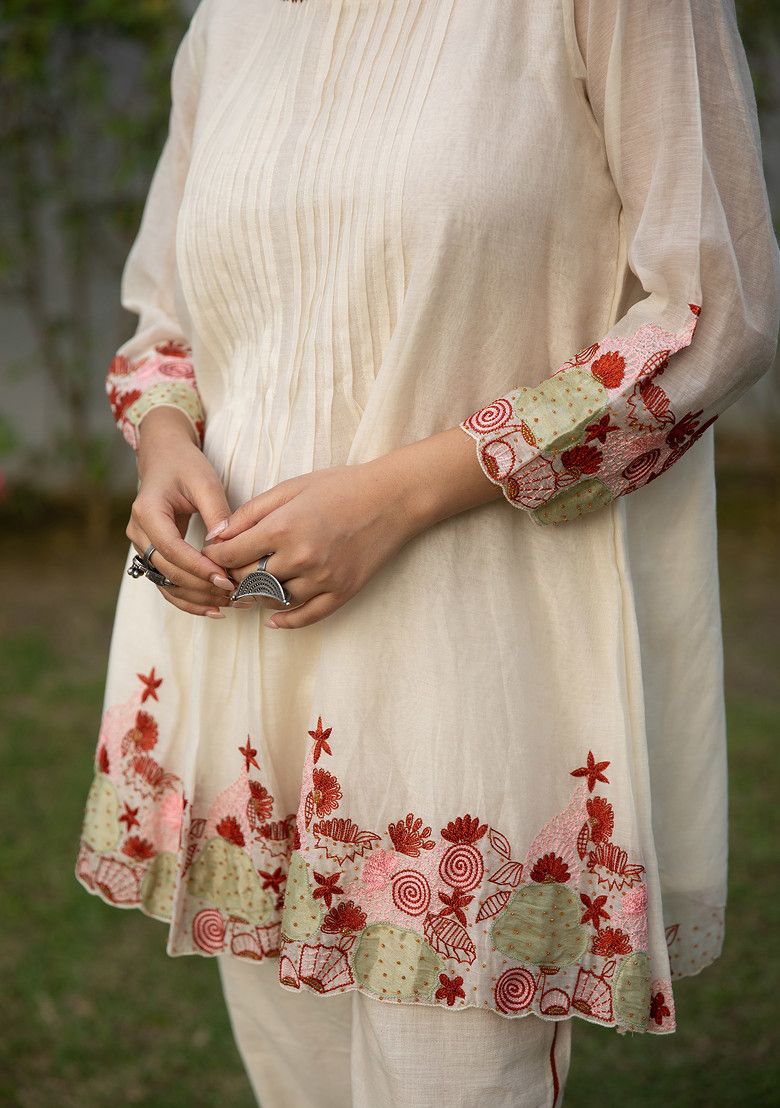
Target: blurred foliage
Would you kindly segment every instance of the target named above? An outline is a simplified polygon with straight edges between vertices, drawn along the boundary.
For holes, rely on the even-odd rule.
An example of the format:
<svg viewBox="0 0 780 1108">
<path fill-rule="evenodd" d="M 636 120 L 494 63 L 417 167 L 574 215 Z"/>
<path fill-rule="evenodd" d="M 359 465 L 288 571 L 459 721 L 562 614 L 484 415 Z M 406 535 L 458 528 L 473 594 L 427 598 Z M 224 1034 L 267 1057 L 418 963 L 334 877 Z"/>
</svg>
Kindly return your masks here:
<svg viewBox="0 0 780 1108">
<path fill-rule="evenodd" d="M 780 0 L 735 0 L 739 28 L 745 48 L 750 60 L 751 71 L 759 112 L 768 111 L 773 107 L 777 84 L 777 50 L 780 43 Z"/>
<path fill-rule="evenodd" d="M 94 293 L 101 281 L 115 285 L 136 229 L 149 178 L 163 143 L 170 103 L 169 83 L 172 58 L 185 27 L 184 16 L 175 0 L 136 0 L 128 5 L 106 0 L 5 0 L 0 18 L 0 136 L 0 191 L 6 201 L 0 210 L 0 294 L 21 304 L 35 341 L 25 372 L 41 372 L 56 403 L 55 425 L 43 450 L 28 452 L 27 467 L 34 472 L 52 463 L 71 478 L 93 532 L 101 529 L 102 486 L 107 472 L 109 439 L 92 431 L 89 415 L 96 379 L 96 347 L 106 335 L 106 319 L 96 319 Z M 117 298 L 111 343 L 118 346 L 129 326 Z"/>
</svg>

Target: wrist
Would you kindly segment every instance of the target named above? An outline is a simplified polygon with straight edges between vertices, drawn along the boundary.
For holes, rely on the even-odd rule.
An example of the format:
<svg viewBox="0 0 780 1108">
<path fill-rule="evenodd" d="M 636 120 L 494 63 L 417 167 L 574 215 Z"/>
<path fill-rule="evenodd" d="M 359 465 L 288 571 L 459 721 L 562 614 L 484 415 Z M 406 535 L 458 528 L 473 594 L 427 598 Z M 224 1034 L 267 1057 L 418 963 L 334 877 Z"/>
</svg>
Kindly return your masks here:
<svg viewBox="0 0 780 1108">
<path fill-rule="evenodd" d="M 143 467 L 148 458 L 169 450 L 184 450 L 191 446 L 200 447 L 195 430 L 186 414 L 180 410 L 170 406 L 161 405 L 146 412 L 136 427 L 136 457 L 139 470 Z"/>
<path fill-rule="evenodd" d="M 488 478 L 480 465 L 474 440 L 461 427 L 457 426 L 396 449 L 367 464 L 381 469 L 385 485 L 392 490 L 391 501 L 393 511 L 402 513 L 412 534 L 419 532 L 455 514 L 503 498 L 503 489 Z"/>
</svg>

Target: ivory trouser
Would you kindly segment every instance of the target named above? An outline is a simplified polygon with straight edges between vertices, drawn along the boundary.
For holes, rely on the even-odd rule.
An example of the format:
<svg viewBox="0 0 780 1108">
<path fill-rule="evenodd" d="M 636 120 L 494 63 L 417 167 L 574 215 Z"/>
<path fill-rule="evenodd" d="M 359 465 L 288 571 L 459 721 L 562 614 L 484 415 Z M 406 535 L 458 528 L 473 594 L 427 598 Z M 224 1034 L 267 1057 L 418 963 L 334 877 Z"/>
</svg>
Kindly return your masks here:
<svg viewBox="0 0 780 1108">
<path fill-rule="evenodd" d="M 571 1054 L 571 1020 L 550 1021 L 531 1015 L 509 1020 L 487 1009 L 467 1008 L 454 1013 L 442 1007 L 383 1002 L 356 991 L 328 997 L 308 992 L 292 993 L 278 984 L 278 961 L 273 957 L 257 963 L 222 954 L 217 957 L 224 994 L 236 1043 L 256 1098 L 261 1108 L 442 1108 L 561 1108 Z"/>
</svg>

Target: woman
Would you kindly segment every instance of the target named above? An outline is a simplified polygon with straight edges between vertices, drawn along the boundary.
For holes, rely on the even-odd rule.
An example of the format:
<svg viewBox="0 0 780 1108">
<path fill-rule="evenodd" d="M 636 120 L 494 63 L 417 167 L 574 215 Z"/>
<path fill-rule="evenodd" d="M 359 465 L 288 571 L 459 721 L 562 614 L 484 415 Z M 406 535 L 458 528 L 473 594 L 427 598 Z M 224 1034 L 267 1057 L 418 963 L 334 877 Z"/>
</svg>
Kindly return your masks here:
<svg viewBox="0 0 780 1108">
<path fill-rule="evenodd" d="M 673 979 L 697 973 L 721 953 L 726 892 L 726 767 L 713 474 L 713 421 L 773 363 L 780 312 L 780 259 L 772 229 L 750 76 L 731 1 L 537 0 L 492 5 L 470 0 L 203 0 L 175 59 L 170 130 L 123 279 L 123 303 L 140 316 L 136 335 L 120 348 L 106 382 L 116 421 L 137 453 L 140 484 L 129 525 L 128 571 L 158 573 L 156 588 L 123 576 L 109 661 L 105 708 L 76 872 L 89 891 L 168 922 L 167 953 L 216 956 L 238 1044 L 263 1107 L 298 1105 L 561 1104 L 575 1018 L 626 1033 L 675 1031 Z M 286 589 L 290 602 L 230 599 L 238 584 L 262 567 Z"/>
</svg>

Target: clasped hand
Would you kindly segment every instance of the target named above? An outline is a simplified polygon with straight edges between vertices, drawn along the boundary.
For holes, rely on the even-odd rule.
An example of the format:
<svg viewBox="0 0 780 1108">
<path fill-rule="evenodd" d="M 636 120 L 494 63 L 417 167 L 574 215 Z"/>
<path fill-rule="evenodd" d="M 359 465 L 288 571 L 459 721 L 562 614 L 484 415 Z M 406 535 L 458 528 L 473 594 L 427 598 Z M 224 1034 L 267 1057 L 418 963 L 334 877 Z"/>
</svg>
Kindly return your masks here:
<svg viewBox="0 0 780 1108">
<path fill-rule="evenodd" d="M 151 563 L 175 584 L 157 588 L 169 603 L 191 614 L 225 618 L 220 609 L 231 604 L 229 596 L 264 554 L 271 554 L 265 567 L 287 587 L 293 607 L 286 607 L 269 598 L 249 599 L 248 604 L 278 609 L 268 620 L 269 627 L 298 628 L 322 619 L 356 594 L 381 565 L 422 526 L 411 509 L 408 465 L 399 465 L 388 455 L 374 461 L 319 470 L 280 482 L 231 512 L 218 475 L 191 435 L 183 415 L 167 407 L 150 411 L 144 418 L 137 457 L 140 483 L 126 532 L 139 554 L 152 542 L 156 547 Z M 183 538 L 193 513 L 200 513 L 210 538 L 199 552 Z M 234 606 L 246 606 L 248 601 L 238 600 Z"/>
</svg>

